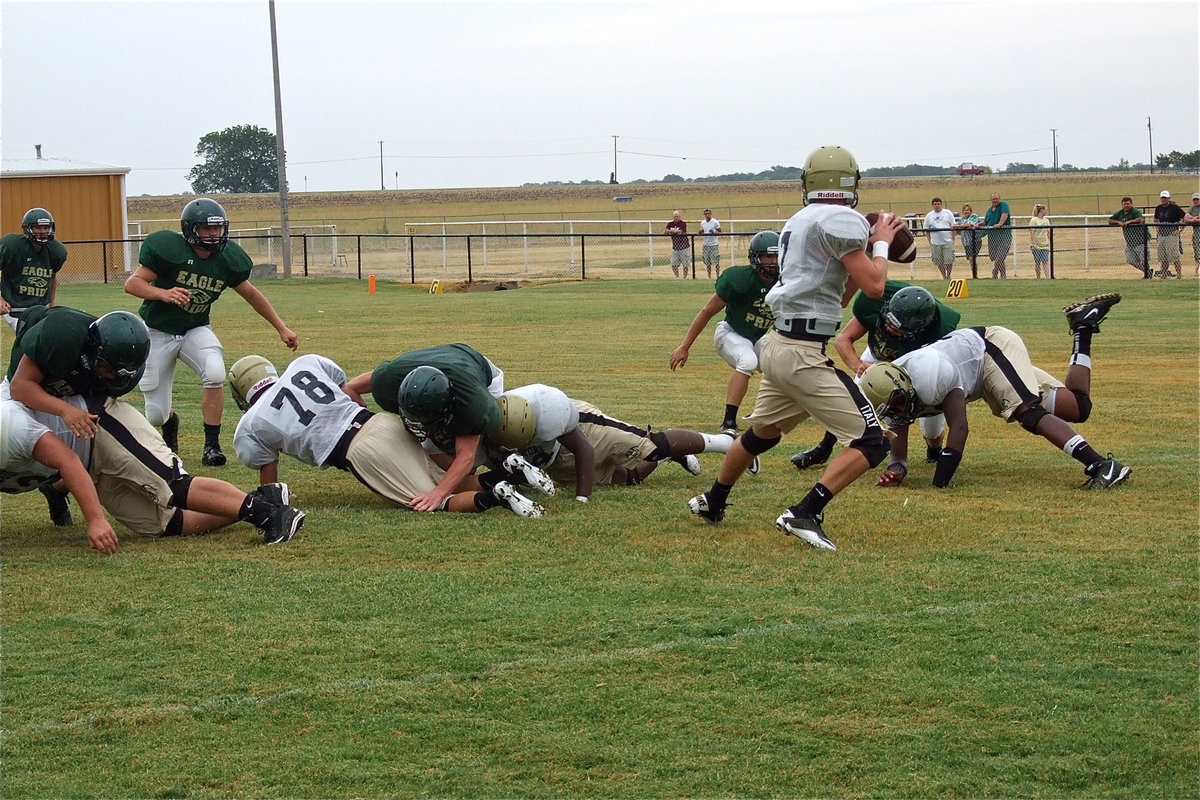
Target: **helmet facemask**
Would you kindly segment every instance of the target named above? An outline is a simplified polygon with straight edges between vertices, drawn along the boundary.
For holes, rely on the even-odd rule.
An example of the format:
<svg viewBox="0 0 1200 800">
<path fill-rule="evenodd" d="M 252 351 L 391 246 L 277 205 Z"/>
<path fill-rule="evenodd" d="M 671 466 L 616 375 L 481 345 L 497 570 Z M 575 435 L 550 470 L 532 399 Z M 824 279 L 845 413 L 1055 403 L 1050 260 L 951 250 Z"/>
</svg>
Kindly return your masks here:
<svg viewBox="0 0 1200 800">
<path fill-rule="evenodd" d="M 53 217 L 47 210 L 40 208 L 34 208 L 26 212 L 22 220 L 22 230 L 27 241 L 34 246 L 41 247 L 55 238 L 55 225 Z"/>
<path fill-rule="evenodd" d="M 119 397 L 136 387 L 144 372 L 145 363 L 149 353 L 149 339 L 148 330 L 141 319 L 128 311 L 116 311 L 102 316 L 89 325 L 84 351 L 81 361 L 84 369 L 91 377 L 96 386 L 108 397 Z"/>
<path fill-rule="evenodd" d="M 909 286 L 901 289 L 892 296 L 880 313 L 880 324 L 888 334 L 904 342 L 911 342 L 919 338 L 922 334 L 935 320 L 937 304 L 931 293 L 921 287 Z"/>
<path fill-rule="evenodd" d="M 229 233 L 229 221 L 222 206 L 209 198 L 199 198 L 188 203 L 181 215 L 181 231 L 188 244 L 206 250 L 212 254 L 221 252 L 227 246 Z M 214 235 L 211 231 L 199 232 L 201 227 L 217 227 L 220 231 Z"/>
<path fill-rule="evenodd" d="M 748 256 L 751 264 L 760 276 L 774 281 L 778 279 L 779 271 L 778 259 L 779 255 L 779 236 L 773 231 L 759 231 L 751 240 L 748 246 Z"/>
</svg>

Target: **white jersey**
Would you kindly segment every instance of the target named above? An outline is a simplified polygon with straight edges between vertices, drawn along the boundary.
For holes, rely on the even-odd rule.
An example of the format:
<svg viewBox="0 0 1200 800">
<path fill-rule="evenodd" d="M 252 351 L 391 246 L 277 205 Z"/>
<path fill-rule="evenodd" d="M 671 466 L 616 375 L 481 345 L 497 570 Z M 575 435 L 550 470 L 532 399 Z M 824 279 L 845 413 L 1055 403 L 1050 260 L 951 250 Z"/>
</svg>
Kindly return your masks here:
<svg viewBox="0 0 1200 800">
<path fill-rule="evenodd" d="M 708 234 L 703 237 L 703 245 L 708 246 L 719 244 L 718 238 L 715 234 L 720 231 L 720 222 L 715 218 L 700 221 L 700 229 L 703 234 Z"/>
<path fill-rule="evenodd" d="M 354 402 L 341 388 L 346 382 L 345 372 L 329 358 L 308 353 L 295 359 L 272 385 L 263 390 L 249 410 L 244 413 L 236 428 L 233 441 L 237 457 L 247 467 L 258 469 L 277 460 L 281 451 L 309 465 L 325 468 L 326 461 L 363 407 Z"/>
<path fill-rule="evenodd" d="M 871 227 L 864 216 L 848 206 L 819 203 L 807 206 L 792 216 L 784 226 L 780 234 L 779 279 L 764 298 L 778 321 L 796 318 L 817 319 L 838 326 L 842 319 L 842 296 L 849 276 L 841 259 L 855 250 L 866 252 Z"/>
<path fill-rule="evenodd" d="M 892 363 L 904 368 L 908 374 L 920 405 L 918 415 L 924 416 L 939 408 L 947 394 L 955 388 L 962 389 L 968 403 L 982 396 L 985 353 L 985 340 L 977 331 L 968 328 L 955 330 L 943 338 L 899 357 Z"/>
<path fill-rule="evenodd" d="M 956 215 L 944 207 L 941 211 L 931 211 L 926 215 L 924 226 L 929 235 L 931 245 L 942 245 L 951 244 L 953 240 L 953 233 L 951 228 L 956 222 Z"/>
<path fill-rule="evenodd" d="M 522 454 L 533 463 L 544 465 L 551 463 L 556 457 L 561 446 L 557 439 L 579 427 L 579 412 L 573 401 L 563 392 L 557 388 L 542 384 L 532 384 L 508 390 L 525 399 L 535 414 L 535 430 L 533 440 L 521 450 Z"/>
<path fill-rule="evenodd" d="M 57 471 L 35 460 L 32 453 L 40 439 L 49 432 L 56 435 L 77 454 L 85 466 L 89 463 L 91 452 L 91 440 L 76 437 L 60 416 L 29 409 L 24 405 L 5 396 L 0 402 L 0 493 L 24 493 L 57 479 Z M 62 398 L 78 408 L 87 409 L 83 400 L 78 394 Z M 0 394 L 8 394 L 6 381 Z"/>
</svg>

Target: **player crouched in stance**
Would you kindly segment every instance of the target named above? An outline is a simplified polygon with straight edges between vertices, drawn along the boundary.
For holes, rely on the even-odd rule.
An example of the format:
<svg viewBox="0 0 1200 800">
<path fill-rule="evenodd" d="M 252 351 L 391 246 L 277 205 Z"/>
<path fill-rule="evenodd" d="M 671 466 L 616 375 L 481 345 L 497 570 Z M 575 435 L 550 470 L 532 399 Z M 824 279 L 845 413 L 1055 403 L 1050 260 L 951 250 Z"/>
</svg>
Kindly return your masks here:
<svg viewBox="0 0 1200 800">
<path fill-rule="evenodd" d="M 891 462 L 877 483 L 881 486 L 898 486 L 907 474 L 907 428 L 914 419 L 944 411 L 948 427 L 947 443 L 938 458 L 932 483 L 936 487 L 947 487 L 960 463 L 968 433 L 966 405 L 981 397 L 996 415 L 1050 441 L 1085 466 L 1086 489 L 1107 489 L 1126 481 L 1133 470 L 1111 456 L 1103 457 L 1068 423 L 1086 421 L 1090 414 L 1091 340 L 1111 307 L 1121 300 L 1119 293 L 1095 296 L 1064 309 L 1075 341 L 1064 384 L 1032 364 L 1022 339 L 1012 331 L 998 326 L 962 329 L 890 363 L 884 361 L 870 367 L 862 376 L 862 388 L 881 420 L 898 434 L 891 444 Z"/>
<path fill-rule="evenodd" d="M 691 346 L 713 317 L 724 310 L 725 318 L 715 327 L 714 346 L 721 358 L 734 370 L 728 383 L 724 416 L 719 430 L 735 438 L 738 434 L 738 409 L 748 389 L 751 376 L 759 370 L 758 349 L 762 337 L 772 326 L 773 318 L 764 298 L 778 278 L 778 233 L 765 230 L 754 234 L 748 245 L 749 265 L 735 266 L 720 274 L 716 282 L 714 293 L 696 315 L 680 344 L 670 355 L 669 366 L 672 371 L 686 365 Z"/>
<path fill-rule="evenodd" d="M 343 389 L 359 403 L 363 394 L 372 394 L 381 408 L 402 418 L 405 426 L 432 454 L 433 461 L 446 472 L 434 485 L 412 496 L 407 505 L 417 511 L 440 511 L 475 469 L 482 436 L 499 425 L 500 411 L 497 400 L 503 392 L 503 372 L 479 352 L 464 344 L 446 344 L 412 351 L 380 364 L 376 369 L 350 380 Z M 487 473 L 479 476 L 480 487 L 486 492 L 475 496 L 481 502 L 489 502 L 487 491 L 494 495 L 495 504 L 506 503 L 513 512 L 524 517 L 544 517 L 544 508 L 517 492 L 512 483 L 525 481 L 534 468 L 515 459 L 502 465 L 503 474 Z M 548 495 L 554 492 L 548 477 L 542 476 L 531 484 Z"/>
<path fill-rule="evenodd" d="M 437 466 L 397 415 L 371 413 L 345 392 L 346 374 L 336 363 L 320 355 L 310 354 L 294 359 L 281 376 L 265 357 L 250 354 L 235 362 L 228 378 L 235 404 L 244 412 L 234 432 L 234 449 L 241 463 L 259 471 L 262 484 L 277 481 L 279 453 L 285 453 L 304 463 L 324 469 L 332 467 L 352 473 L 365 486 L 395 504 L 409 507 L 414 497 L 431 492 L 444 477 L 444 471 Z M 467 475 L 437 510 L 474 513 L 505 504 L 518 514 L 535 506 L 496 476 L 485 491 L 481 484 L 487 477 Z"/>
<path fill-rule="evenodd" d="M 146 324 L 129 312 L 115 311 L 98 318 L 70 308 L 56 307 L 23 315 L 13 349 L 7 378 L 0 386 L 0 400 L 4 400 L 4 491 L 24 491 L 54 480 L 61 473 L 69 489 L 79 489 L 62 469 L 66 453 L 51 440 L 58 439 L 87 470 L 99 503 L 128 528 L 142 535 L 188 535 L 212 531 L 241 520 L 259 527 L 268 545 L 290 540 L 303 524 L 306 515 L 290 505 L 287 485 L 271 484 L 248 494 L 222 480 L 191 476 L 142 414 L 119 398 L 134 388 L 141 377 L 150 345 Z M 116 551 L 116 535 L 102 526 L 88 490 L 76 494 L 88 521 L 90 545 L 104 553 Z"/>
<path fill-rule="evenodd" d="M 688 501 L 691 513 L 715 524 L 724 518 L 730 490 L 755 457 L 777 445 L 782 435 L 810 416 L 847 445 L 830 463 L 810 492 L 776 518 L 777 529 L 820 549 L 837 549 L 822 528 L 824 508 L 836 494 L 886 457 L 887 443 L 874 413 L 851 377 L 835 367 L 825 349 L 841 322 L 842 310 L 857 288 L 876 299 L 884 294 L 890 243 L 904 223 L 895 216 L 881 213 L 873 234 L 866 218 L 853 209 L 858 199 L 859 168 L 851 153 L 839 147 L 820 147 L 808 157 L 802 181 L 806 205 L 786 223 L 780 235 L 779 280 L 765 298 L 774 315 L 774 329 L 763 337 L 760 355 L 763 376 L 750 422 L 750 430 L 731 445 L 712 488 Z"/>
<path fill-rule="evenodd" d="M 663 461 L 674 461 L 694 476 L 702 470 L 695 454 L 706 452 L 726 452 L 733 440 L 725 434 L 709 435 L 682 429 L 651 431 L 608 416 L 587 402 L 570 398 L 558 388 L 542 384 L 532 384 L 507 391 L 499 399 L 502 422 L 485 436 L 484 449 L 488 463 L 500 464 L 517 453 L 531 464 L 548 471 L 554 480 L 575 482 L 577 501 L 588 503 L 594 484 L 638 485 Z"/>
</svg>

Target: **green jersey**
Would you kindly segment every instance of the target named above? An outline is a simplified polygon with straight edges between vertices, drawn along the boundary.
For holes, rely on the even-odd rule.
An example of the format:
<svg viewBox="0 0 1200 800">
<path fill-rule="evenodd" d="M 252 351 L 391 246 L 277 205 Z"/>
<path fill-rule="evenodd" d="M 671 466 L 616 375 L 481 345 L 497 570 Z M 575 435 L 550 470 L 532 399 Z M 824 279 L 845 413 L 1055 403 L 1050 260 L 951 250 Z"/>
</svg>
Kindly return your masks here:
<svg viewBox="0 0 1200 800">
<path fill-rule="evenodd" d="M 226 288 L 234 288 L 249 278 L 254 263 L 237 242 L 228 242 L 223 250 L 202 260 L 179 232 L 163 230 L 150 234 L 141 245 L 138 262 L 156 274 L 151 284 L 164 290 L 179 286 L 190 290 L 191 300 L 187 305 L 179 306 L 156 300 L 145 300 L 138 311 L 150 328 L 179 336 L 194 328 L 209 325 L 211 306 Z"/>
<path fill-rule="evenodd" d="M 98 318 L 87 313 L 66 307 L 57 306 L 36 312 L 42 318 L 34 320 L 29 316 L 22 320 L 21 331 L 12 348 L 7 376 L 11 381 L 22 358 L 27 355 L 43 373 L 41 387 L 54 397 L 64 397 L 77 394 L 87 397 L 97 394 L 98 389 L 83 361 L 89 325 Z"/>
<path fill-rule="evenodd" d="M 14 233 L 0 237 L 0 295 L 12 308 L 20 310 L 39 305 L 48 305 L 51 299 L 50 292 L 56 273 L 61 269 L 67 259 L 67 248 L 56 239 L 49 240 L 37 250 L 24 235 Z"/>
<path fill-rule="evenodd" d="M 1122 228 L 1127 247 L 1142 247 L 1146 240 L 1147 228 L 1143 223 Z M 1136 208 L 1132 208 L 1128 211 L 1122 209 L 1113 214 L 1109 220 L 1121 222 L 1128 222 L 1132 220 L 1144 220 L 1143 214 Z"/>
<path fill-rule="evenodd" d="M 726 304 L 725 320 L 736 333 L 754 343 L 772 328 L 774 317 L 764 298 L 771 287 L 763 283 L 752 265 L 739 265 L 726 270 L 716 279 L 715 292 Z"/>
<path fill-rule="evenodd" d="M 888 334 L 881 315 L 888 301 L 897 291 L 910 285 L 902 281 L 887 280 L 883 297 L 877 299 L 868 297 L 860 291 L 856 294 L 852 306 L 853 316 L 868 330 L 868 344 L 874 357 L 880 361 L 890 361 L 939 339 L 956 329 L 961 317 L 958 312 L 935 300 L 936 308 L 933 322 L 916 337 L 902 338 Z"/>
<path fill-rule="evenodd" d="M 439 446 L 457 436 L 484 435 L 500 424 L 500 413 L 496 398 L 489 393 L 488 387 L 492 380 L 492 367 L 485 357 L 465 344 L 446 344 L 409 352 L 379 365 L 371 375 L 371 392 L 380 407 L 391 413 L 399 413 L 398 392 L 403 379 L 413 370 L 421 366 L 432 366 L 442 371 L 448 377 L 452 390 L 451 416 L 445 425 L 426 426 L 426 431 Z"/>
</svg>

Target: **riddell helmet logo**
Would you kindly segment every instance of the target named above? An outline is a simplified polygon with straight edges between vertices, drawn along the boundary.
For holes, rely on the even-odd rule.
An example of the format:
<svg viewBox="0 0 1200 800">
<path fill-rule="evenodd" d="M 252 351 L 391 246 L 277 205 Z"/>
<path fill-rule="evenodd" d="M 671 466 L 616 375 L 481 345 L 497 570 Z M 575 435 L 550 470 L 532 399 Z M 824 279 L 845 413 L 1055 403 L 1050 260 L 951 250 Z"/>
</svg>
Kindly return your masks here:
<svg viewBox="0 0 1200 800">
<path fill-rule="evenodd" d="M 817 191 L 819 192 L 814 193 L 817 198 L 844 198 L 847 193 L 844 192 Z"/>
</svg>

